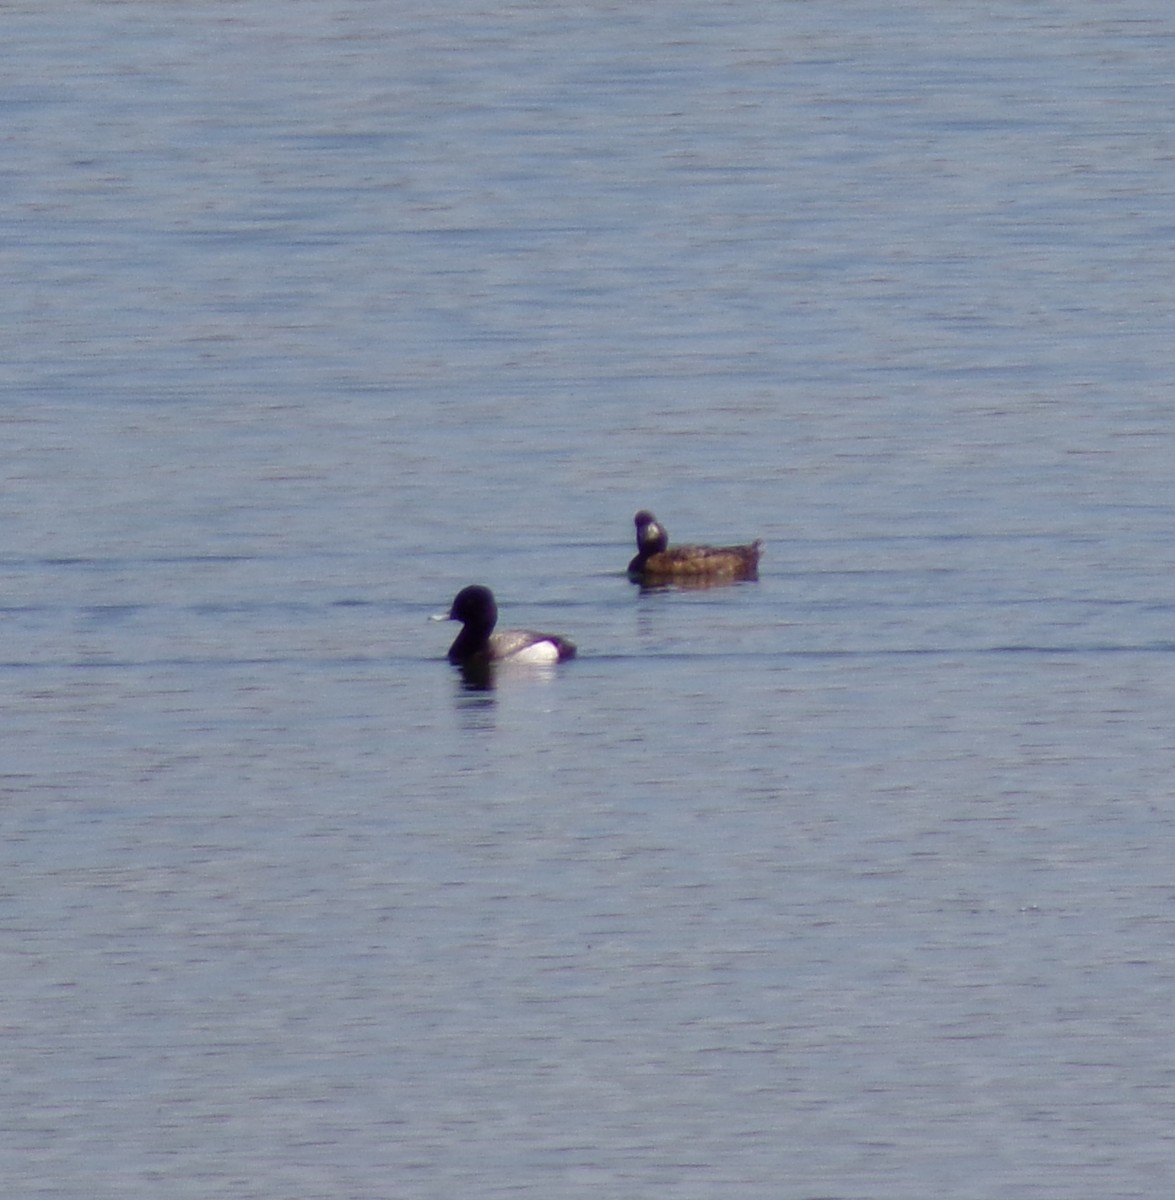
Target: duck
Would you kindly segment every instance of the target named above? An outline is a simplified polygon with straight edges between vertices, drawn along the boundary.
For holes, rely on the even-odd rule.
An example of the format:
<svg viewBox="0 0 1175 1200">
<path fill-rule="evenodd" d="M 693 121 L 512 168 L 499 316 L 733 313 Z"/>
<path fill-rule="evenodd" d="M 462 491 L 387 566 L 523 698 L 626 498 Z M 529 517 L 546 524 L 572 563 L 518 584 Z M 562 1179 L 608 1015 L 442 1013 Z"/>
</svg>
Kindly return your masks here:
<svg viewBox="0 0 1175 1200">
<path fill-rule="evenodd" d="M 683 545 L 670 548 L 667 530 L 649 510 L 636 512 L 634 519 L 638 552 L 628 566 L 628 576 L 634 581 L 647 584 L 680 583 L 700 584 L 709 581 L 756 580 L 762 545 L 761 539 L 750 544 L 721 547 L 698 545 Z"/>
<path fill-rule="evenodd" d="M 448 619 L 462 622 L 463 627 L 449 649 L 447 657 L 450 663 L 464 667 L 484 667 L 492 663 L 551 664 L 568 660 L 575 656 L 577 647 L 563 636 L 527 630 L 494 630 L 499 615 L 492 590 L 482 585 L 471 585 L 462 589 L 454 599 L 447 615 L 439 614 L 436 619 Z"/>
</svg>

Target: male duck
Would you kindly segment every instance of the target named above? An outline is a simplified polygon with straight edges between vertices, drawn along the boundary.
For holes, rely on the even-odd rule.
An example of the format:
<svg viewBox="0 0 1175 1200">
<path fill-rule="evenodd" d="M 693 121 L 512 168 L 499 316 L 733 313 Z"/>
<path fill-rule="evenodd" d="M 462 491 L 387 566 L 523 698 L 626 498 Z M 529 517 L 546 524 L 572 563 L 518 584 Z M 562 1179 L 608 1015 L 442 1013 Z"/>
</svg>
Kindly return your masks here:
<svg viewBox="0 0 1175 1200">
<path fill-rule="evenodd" d="M 489 588 L 479 585 L 471 585 L 461 590 L 454 599 L 447 619 L 460 621 L 464 626 L 447 652 L 450 663 L 465 667 L 480 667 L 496 662 L 510 662 L 526 664 L 556 663 L 572 658 L 576 652 L 575 645 L 561 636 L 525 630 L 506 630 L 494 632 L 498 614 L 495 599 Z"/>
<path fill-rule="evenodd" d="M 762 542 L 758 540 L 748 545 L 721 547 L 686 545 L 669 548 L 667 531 L 648 510 L 640 510 L 634 517 L 638 552 L 628 566 L 629 577 L 635 581 L 648 584 L 671 583 L 702 583 L 706 581 L 756 580 Z"/>
</svg>

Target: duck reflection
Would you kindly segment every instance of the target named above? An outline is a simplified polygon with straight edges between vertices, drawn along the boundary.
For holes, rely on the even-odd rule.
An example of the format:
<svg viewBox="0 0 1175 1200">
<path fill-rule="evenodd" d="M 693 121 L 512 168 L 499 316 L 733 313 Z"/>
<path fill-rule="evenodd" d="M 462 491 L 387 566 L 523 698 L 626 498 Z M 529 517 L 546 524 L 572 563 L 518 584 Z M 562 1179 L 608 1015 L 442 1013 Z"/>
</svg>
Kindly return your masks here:
<svg viewBox="0 0 1175 1200">
<path fill-rule="evenodd" d="M 492 692 L 496 685 L 494 667 L 491 662 L 482 660 L 459 663 L 458 670 L 458 678 L 461 691 L 467 693 L 479 693 Z"/>
<path fill-rule="evenodd" d="M 505 678 L 522 684 L 539 682 L 545 684 L 552 682 L 557 677 L 553 664 L 508 662 L 501 663 L 474 662 L 458 664 L 458 677 L 461 691 L 469 693 L 480 693 L 493 692 L 500 678 Z"/>
<path fill-rule="evenodd" d="M 745 583 L 757 581 L 757 574 L 741 577 L 731 576 L 684 576 L 672 578 L 639 581 L 639 594 L 648 595 L 673 591 L 697 591 L 738 586 Z"/>
<path fill-rule="evenodd" d="M 461 728 L 467 732 L 493 732 L 496 728 L 498 698 L 495 693 L 492 675 L 487 678 L 467 678 L 461 673 L 455 674 L 454 707 Z"/>
</svg>

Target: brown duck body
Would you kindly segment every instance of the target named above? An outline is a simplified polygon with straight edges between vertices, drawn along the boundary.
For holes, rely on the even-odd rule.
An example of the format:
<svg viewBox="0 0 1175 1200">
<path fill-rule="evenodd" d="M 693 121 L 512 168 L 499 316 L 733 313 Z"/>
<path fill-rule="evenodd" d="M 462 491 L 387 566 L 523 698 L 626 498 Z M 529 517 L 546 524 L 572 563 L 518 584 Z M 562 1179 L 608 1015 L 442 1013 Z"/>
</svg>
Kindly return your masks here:
<svg viewBox="0 0 1175 1200">
<path fill-rule="evenodd" d="M 635 515 L 638 553 L 629 564 L 628 571 L 630 578 L 643 583 L 703 583 L 708 581 L 756 580 L 762 544 L 758 539 L 752 544 L 720 547 L 697 545 L 669 546 L 667 531 L 650 512 L 643 510 Z"/>
</svg>

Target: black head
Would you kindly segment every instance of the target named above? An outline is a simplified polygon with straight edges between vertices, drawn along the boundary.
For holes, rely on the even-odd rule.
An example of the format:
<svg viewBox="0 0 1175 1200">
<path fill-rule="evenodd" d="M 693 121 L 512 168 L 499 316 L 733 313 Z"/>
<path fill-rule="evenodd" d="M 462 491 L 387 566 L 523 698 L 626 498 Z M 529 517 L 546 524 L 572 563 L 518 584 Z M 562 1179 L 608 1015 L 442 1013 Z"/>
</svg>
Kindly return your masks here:
<svg viewBox="0 0 1175 1200">
<path fill-rule="evenodd" d="M 642 558 L 665 551 L 668 545 L 668 533 L 651 512 L 642 509 L 634 517 L 638 550 Z"/>
<path fill-rule="evenodd" d="M 495 599 L 489 588 L 481 585 L 470 585 L 461 590 L 454 599 L 449 614 L 449 619 L 460 621 L 486 633 L 492 630 L 497 620 L 497 611 Z"/>
</svg>

